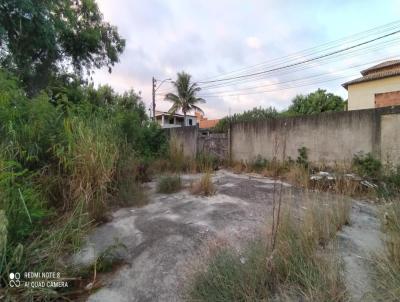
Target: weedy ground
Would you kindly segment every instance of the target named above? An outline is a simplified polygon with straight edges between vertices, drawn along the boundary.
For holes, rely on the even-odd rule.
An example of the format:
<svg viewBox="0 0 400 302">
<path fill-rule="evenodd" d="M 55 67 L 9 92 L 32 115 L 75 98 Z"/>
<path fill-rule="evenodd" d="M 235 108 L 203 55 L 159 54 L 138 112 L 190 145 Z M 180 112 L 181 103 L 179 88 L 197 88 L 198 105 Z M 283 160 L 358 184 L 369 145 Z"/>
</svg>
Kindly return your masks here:
<svg viewBox="0 0 400 302">
<path fill-rule="evenodd" d="M 284 301 L 288 298 L 306 301 L 347 301 L 346 289 L 342 277 L 342 264 L 336 253 L 335 246 L 336 233 L 344 225 L 349 223 L 350 201 L 345 198 L 328 203 L 319 201 L 308 201 L 300 218 L 290 206 L 285 205 L 282 209 L 280 222 L 277 227 L 275 244 L 271 244 L 271 233 L 250 242 L 244 250 L 237 252 L 233 248 L 224 246 L 214 251 L 212 255 L 196 273 L 188 290 L 188 300 L 193 301 L 269 301 L 278 297 Z"/>
</svg>

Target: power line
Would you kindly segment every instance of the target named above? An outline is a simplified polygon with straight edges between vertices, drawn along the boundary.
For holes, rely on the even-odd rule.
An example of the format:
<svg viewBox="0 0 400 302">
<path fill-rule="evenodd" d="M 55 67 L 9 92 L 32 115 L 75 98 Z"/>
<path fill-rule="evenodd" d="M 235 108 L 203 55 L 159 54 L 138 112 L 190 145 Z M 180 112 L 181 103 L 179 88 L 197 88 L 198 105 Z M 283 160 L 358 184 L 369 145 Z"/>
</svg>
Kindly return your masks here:
<svg viewBox="0 0 400 302">
<path fill-rule="evenodd" d="M 305 55 L 310 55 L 331 49 L 341 45 L 343 42 L 356 41 L 360 40 L 373 34 L 378 34 L 390 30 L 396 29 L 400 25 L 400 20 L 398 20 L 393 22 L 358 33 L 342 38 L 316 46 L 281 57 L 270 60 L 265 61 L 261 63 L 238 69 L 237 70 L 221 74 L 217 76 L 212 77 L 205 80 L 201 80 L 198 82 L 205 82 L 209 79 L 217 79 L 224 75 L 232 74 L 236 74 L 244 71 L 254 69 L 254 67 L 258 67 L 275 62 L 279 62 L 283 61 L 286 62 L 291 61 Z M 330 46 L 325 48 L 324 46 Z M 319 48 L 323 48 L 319 50 Z"/>
<path fill-rule="evenodd" d="M 363 66 L 369 65 L 375 63 L 382 61 L 380 60 L 376 60 L 376 61 L 360 64 L 350 66 L 348 69 L 336 71 L 328 74 L 326 72 L 305 77 L 302 77 L 284 81 L 262 85 L 236 89 L 235 91 L 220 91 L 216 94 L 221 95 L 237 91 L 242 91 L 246 90 L 257 89 L 265 87 L 269 87 L 283 84 L 288 83 L 300 81 L 308 79 L 311 79 L 329 75 L 348 72 L 351 69 L 357 68 Z M 389 58 L 384 59 L 386 60 L 394 59 L 396 57 L 393 57 Z M 207 97 L 208 95 L 206 94 L 202 97 Z"/>
<path fill-rule="evenodd" d="M 239 79 L 233 80 L 223 83 L 216 83 L 208 85 L 202 87 L 202 91 L 207 90 L 212 90 L 235 85 L 240 85 L 249 82 L 253 83 L 263 81 L 267 79 L 267 77 L 274 76 L 290 74 L 301 71 L 311 68 L 315 67 L 316 61 L 305 64 L 302 66 L 297 66 L 283 70 L 280 70 L 276 72 L 272 72 L 267 75 L 260 75 L 256 77 L 249 79 Z M 362 49 L 354 50 L 348 53 L 341 53 L 328 58 L 322 61 L 318 62 L 318 67 L 324 65 L 334 62 L 339 58 L 346 56 L 347 59 L 355 57 L 359 58 L 366 55 L 370 55 L 375 52 L 381 50 L 385 46 L 399 45 L 400 38 L 397 38 L 378 45 L 371 45 Z M 348 54 L 353 54 L 352 56 L 348 56 Z"/>
<path fill-rule="evenodd" d="M 332 73 L 328 74 L 326 72 L 298 78 L 292 79 L 287 80 L 274 83 L 270 83 L 266 84 L 242 88 L 238 88 L 233 91 L 218 91 L 214 94 L 202 94 L 200 93 L 202 97 L 214 97 L 218 96 L 221 97 L 237 92 L 254 89 L 257 89 L 265 87 L 277 86 L 289 83 L 302 81 L 310 79 L 318 79 L 325 76 L 335 74 L 342 73 L 352 70 L 350 69 L 358 68 L 362 66 L 365 66 L 380 62 L 382 59 L 371 61 L 366 63 L 358 64 L 354 64 L 350 66 L 346 69 L 338 70 Z M 389 57 L 382 60 L 391 60 L 397 57 Z M 311 84 L 317 84 L 317 82 Z M 350 77 L 349 75 L 345 77 Z M 162 95 L 161 93 L 157 95 Z"/>
<path fill-rule="evenodd" d="M 338 50 L 322 55 L 305 60 L 298 62 L 278 67 L 258 72 L 254 73 L 230 77 L 223 79 L 209 81 L 197 82 L 200 83 L 211 83 L 225 81 L 235 79 L 252 77 L 253 76 L 269 73 L 274 71 L 286 69 L 290 67 L 297 66 L 310 62 L 331 56 L 335 54 L 341 53 L 354 48 L 371 43 L 378 40 L 394 35 L 400 32 L 400 30 L 395 31 L 367 41 Z"/>
<path fill-rule="evenodd" d="M 302 87 L 329 82 L 335 81 L 341 79 L 348 78 L 347 74 L 346 76 L 344 76 L 328 79 L 323 81 L 313 82 L 308 83 L 299 85 L 287 86 L 283 87 L 283 88 L 267 90 L 250 92 L 248 93 L 244 93 L 221 95 L 203 95 L 200 97 L 207 98 L 214 98 L 219 97 L 217 98 L 226 97 L 231 97 L 247 95 L 262 94 L 268 93 L 269 92 L 273 92 Z M 354 74 L 351 76 L 355 76 L 358 74 Z"/>
</svg>

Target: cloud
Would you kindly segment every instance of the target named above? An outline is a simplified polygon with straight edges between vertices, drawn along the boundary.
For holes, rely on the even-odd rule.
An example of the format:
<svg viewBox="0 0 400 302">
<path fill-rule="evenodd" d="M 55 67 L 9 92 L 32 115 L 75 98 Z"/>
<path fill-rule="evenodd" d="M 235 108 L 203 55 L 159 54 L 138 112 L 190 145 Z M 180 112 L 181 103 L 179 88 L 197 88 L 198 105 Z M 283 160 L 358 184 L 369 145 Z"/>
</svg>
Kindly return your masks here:
<svg viewBox="0 0 400 302">
<path fill-rule="evenodd" d="M 109 84 L 119 91 L 130 89 L 140 90 L 148 107 L 151 102 L 151 77 L 163 79 L 175 76 L 177 72 L 184 70 L 192 74 L 194 81 L 202 81 L 212 78 L 228 76 L 263 70 L 279 62 L 284 65 L 289 59 L 275 60 L 290 54 L 399 19 L 400 11 L 395 9 L 397 0 L 382 3 L 370 0 L 362 1 L 321 1 L 313 0 L 305 2 L 290 0 L 281 1 L 263 0 L 224 0 L 214 1 L 194 0 L 190 1 L 180 0 L 98 0 L 99 7 L 104 15 L 105 20 L 117 26 L 120 33 L 127 41 L 126 50 L 110 75 L 105 69 L 95 72 L 94 83 Z M 399 48 L 387 47 L 361 56 L 339 57 L 328 64 L 314 63 L 309 68 L 288 73 L 282 72 L 275 73 L 273 77 L 269 74 L 230 86 L 208 87 L 203 84 L 202 95 L 212 95 L 203 106 L 209 118 L 221 117 L 229 113 L 239 112 L 261 106 L 265 107 L 272 106 L 282 110 L 289 105 L 292 98 L 297 94 L 310 92 L 320 87 L 339 94 L 347 99 L 347 92 L 339 85 L 347 79 L 340 79 L 313 85 L 299 85 L 311 82 L 307 78 L 319 73 L 326 73 L 332 77 L 340 71 L 347 70 L 343 75 L 350 78 L 364 67 L 349 69 L 350 66 L 397 55 Z M 162 100 L 162 95 L 157 95 L 157 109 L 167 110 L 171 104 Z M 166 82 L 160 89 L 161 92 L 171 88 Z M 292 84 L 286 82 L 296 78 L 300 79 Z M 250 69 L 243 68 L 260 64 Z M 264 91 L 257 94 L 249 94 L 257 91 Z M 235 96 L 231 94 L 244 94 Z"/>
<path fill-rule="evenodd" d="M 246 38 L 246 44 L 249 48 L 258 50 L 259 49 L 262 47 L 262 43 L 260 39 L 259 38 L 254 36 L 251 36 Z"/>
</svg>

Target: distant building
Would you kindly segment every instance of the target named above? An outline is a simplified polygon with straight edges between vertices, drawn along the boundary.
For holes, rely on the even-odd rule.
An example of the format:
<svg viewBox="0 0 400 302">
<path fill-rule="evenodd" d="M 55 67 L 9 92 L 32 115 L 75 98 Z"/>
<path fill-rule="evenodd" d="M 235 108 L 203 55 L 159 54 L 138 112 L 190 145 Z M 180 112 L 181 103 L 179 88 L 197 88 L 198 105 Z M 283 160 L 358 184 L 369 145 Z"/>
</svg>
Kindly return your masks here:
<svg viewBox="0 0 400 302">
<path fill-rule="evenodd" d="M 400 60 L 390 60 L 361 71 L 362 77 L 353 80 L 345 83 L 341 86 L 348 90 L 348 110 L 353 110 L 384 107 L 391 106 L 400 105 Z"/>
<path fill-rule="evenodd" d="M 197 120 L 196 116 L 192 115 L 186 115 L 186 120 L 184 120 L 184 115 L 180 114 L 170 114 L 166 112 L 156 111 L 155 115 L 157 123 L 159 123 L 162 128 L 170 128 L 186 126 L 196 126 L 197 124 Z"/>
<path fill-rule="evenodd" d="M 215 127 L 216 125 L 219 121 L 219 119 L 213 119 L 209 120 L 208 118 L 204 117 L 202 113 L 198 112 L 195 113 L 197 120 L 199 124 L 199 128 L 202 129 L 209 129 Z"/>
</svg>

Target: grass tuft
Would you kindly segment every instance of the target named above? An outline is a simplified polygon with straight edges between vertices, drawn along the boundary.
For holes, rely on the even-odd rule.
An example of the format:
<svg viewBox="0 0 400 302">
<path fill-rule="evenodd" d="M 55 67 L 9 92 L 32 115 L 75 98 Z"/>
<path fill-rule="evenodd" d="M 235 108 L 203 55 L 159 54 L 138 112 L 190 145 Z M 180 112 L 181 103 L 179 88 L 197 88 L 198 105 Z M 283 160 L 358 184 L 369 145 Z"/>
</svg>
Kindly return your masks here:
<svg viewBox="0 0 400 302">
<path fill-rule="evenodd" d="M 325 204 L 318 201 L 310 202 L 300 220 L 296 219 L 291 209 L 287 206 L 283 207 L 277 235 L 275 248 L 272 247 L 268 238 L 262 236 L 258 239 L 251 241 L 243 251 L 237 252 L 232 248 L 224 247 L 214 253 L 205 265 L 195 273 L 187 292 L 189 301 L 270 301 L 279 298 L 283 298 L 295 301 L 330 301 L 334 302 L 347 301 L 346 292 L 342 277 L 342 265 L 340 259 L 336 256 L 334 243 L 327 245 L 326 238 L 334 239 L 337 230 L 343 224 L 348 223 L 348 199 L 340 200 L 341 210 L 336 209 L 339 203 L 329 203 Z M 316 212 L 319 219 L 309 220 Z M 320 223 L 321 219 L 327 223 Z"/>
<path fill-rule="evenodd" d="M 382 227 L 385 233 L 384 242 L 385 246 L 385 250 L 383 254 L 377 255 L 373 258 L 374 276 L 374 285 L 376 289 L 372 294 L 375 301 L 385 301 L 392 302 L 399 301 L 400 293 L 400 204 L 399 200 L 395 200 L 391 204 L 387 205 L 383 215 L 382 216 Z"/>
<path fill-rule="evenodd" d="M 215 194 L 216 190 L 214 185 L 212 181 L 212 176 L 210 172 L 206 172 L 201 178 L 201 179 L 191 184 L 191 193 L 197 195 L 210 196 Z"/>
<path fill-rule="evenodd" d="M 159 180 L 157 186 L 157 192 L 160 193 L 164 193 L 169 194 L 177 192 L 182 189 L 181 179 L 179 175 L 169 175 L 165 176 L 162 176 Z"/>
</svg>

